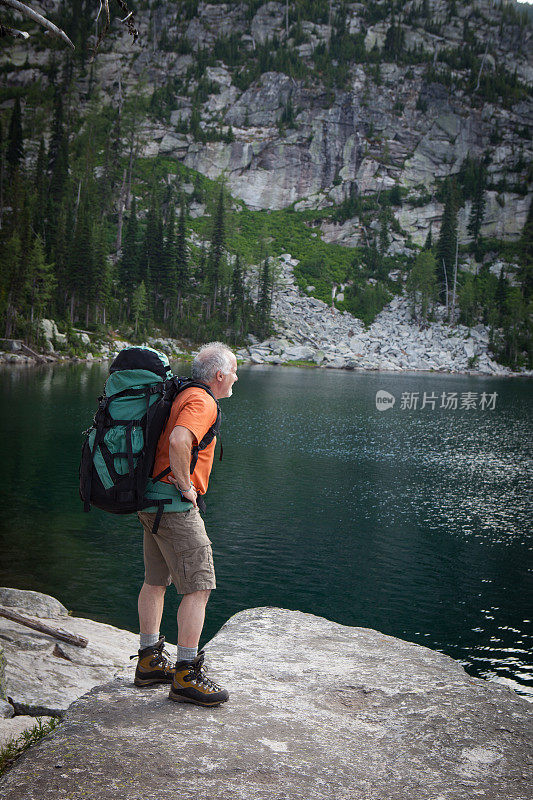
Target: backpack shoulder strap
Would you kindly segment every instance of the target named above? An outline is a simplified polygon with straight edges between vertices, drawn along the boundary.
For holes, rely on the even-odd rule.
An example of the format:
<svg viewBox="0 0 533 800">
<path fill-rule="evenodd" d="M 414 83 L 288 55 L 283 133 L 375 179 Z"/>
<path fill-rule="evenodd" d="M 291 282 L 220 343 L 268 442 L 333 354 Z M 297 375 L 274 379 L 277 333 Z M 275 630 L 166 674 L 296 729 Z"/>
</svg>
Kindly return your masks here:
<svg viewBox="0 0 533 800">
<path fill-rule="evenodd" d="M 172 378 L 176 388 L 176 393 L 174 398 L 184 390 L 190 388 L 199 388 L 204 390 L 216 402 L 217 413 L 215 421 L 200 442 L 192 448 L 192 454 L 190 466 L 190 474 L 193 474 L 197 461 L 199 452 L 207 447 L 218 433 L 220 428 L 221 418 L 221 413 L 219 403 L 207 385 L 191 378 Z M 170 466 L 151 479 L 154 483 L 160 480 L 172 472 Z"/>
</svg>

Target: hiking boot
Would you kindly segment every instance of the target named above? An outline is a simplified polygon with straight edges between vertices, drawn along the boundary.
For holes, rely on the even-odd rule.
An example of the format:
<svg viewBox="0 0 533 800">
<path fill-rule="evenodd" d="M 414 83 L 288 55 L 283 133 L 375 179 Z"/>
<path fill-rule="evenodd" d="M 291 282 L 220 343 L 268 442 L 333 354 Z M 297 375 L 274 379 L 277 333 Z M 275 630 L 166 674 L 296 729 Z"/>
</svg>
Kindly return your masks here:
<svg viewBox="0 0 533 800">
<path fill-rule="evenodd" d="M 170 654 L 163 649 L 165 641 L 163 636 L 155 645 L 139 650 L 137 656 L 133 655 L 130 659 L 138 657 L 138 661 L 135 674 L 134 684 L 139 687 L 162 683 L 172 683 L 175 672 L 175 668 L 170 658 Z"/>
<path fill-rule="evenodd" d="M 203 665 L 205 655 L 203 649 L 192 661 L 181 661 L 176 664 L 173 682 L 169 694 L 169 699 L 179 702 L 186 702 L 210 707 L 219 705 L 229 699 L 229 694 L 227 690 L 222 688 L 208 678 L 206 674 L 206 669 Z"/>
</svg>

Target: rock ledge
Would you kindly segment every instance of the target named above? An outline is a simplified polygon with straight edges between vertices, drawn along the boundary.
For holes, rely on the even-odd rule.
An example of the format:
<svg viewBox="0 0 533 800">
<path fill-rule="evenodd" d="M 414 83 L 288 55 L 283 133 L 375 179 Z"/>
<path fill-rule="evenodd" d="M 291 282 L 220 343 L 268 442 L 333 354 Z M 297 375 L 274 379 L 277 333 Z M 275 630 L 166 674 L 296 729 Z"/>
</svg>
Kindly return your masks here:
<svg viewBox="0 0 533 800">
<path fill-rule="evenodd" d="M 215 678 L 230 689 L 230 701 L 216 710 L 169 702 L 165 686 L 137 691 L 129 680 L 120 679 L 93 689 L 71 706 L 64 724 L 20 759 L 2 781 L 3 800 L 107 800 L 113 798 L 159 800 L 237 800 L 464 800 L 470 796 L 487 800 L 527 800 L 529 796 L 531 711 L 528 703 L 501 686 L 469 677 L 458 663 L 439 653 L 368 629 L 347 627 L 304 613 L 273 608 L 257 608 L 241 612 L 228 621 L 207 648 Z"/>
</svg>

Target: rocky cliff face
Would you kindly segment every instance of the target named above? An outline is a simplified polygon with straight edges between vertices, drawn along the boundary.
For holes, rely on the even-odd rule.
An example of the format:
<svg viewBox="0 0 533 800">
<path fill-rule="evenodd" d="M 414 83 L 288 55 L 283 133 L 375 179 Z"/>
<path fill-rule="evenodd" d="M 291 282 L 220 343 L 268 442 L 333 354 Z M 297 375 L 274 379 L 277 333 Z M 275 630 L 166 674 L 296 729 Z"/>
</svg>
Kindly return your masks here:
<svg viewBox="0 0 533 800">
<path fill-rule="evenodd" d="M 332 26 L 326 13 L 295 23 L 293 9 L 287 26 L 284 3 L 188 3 L 190 13 L 172 3 L 140 2 L 136 13 L 141 43 L 132 47 L 126 31 L 116 25 L 97 57 L 92 80 L 102 89 L 101 102 L 116 104 L 135 93 L 150 97 L 155 89 L 173 84 L 167 120 L 148 118 L 139 127 L 143 154 L 172 156 L 213 179 L 224 174 L 231 192 L 252 208 L 279 209 L 295 203 L 297 208 L 321 208 L 340 203 L 352 189 L 364 196 L 397 185 L 408 191 L 405 203 L 394 212 L 404 235 L 422 244 L 431 225 L 437 234 L 443 209 L 434 198 L 437 179 L 457 173 L 466 156 L 481 158 L 488 151 L 491 189 L 481 235 L 500 237 L 516 236 L 525 222 L 529 199 L 512 188 L 530 181 L 532 104 L 526 88 L 533 79 L 531 28 L 514 21 L 490 0 L 449 3 L 445 0 L 428 0 L 426 18 L 419 3 L 410 0 L 396 18 L 382 4 L 331 3 Z M 481 71 L 495 80 L 499 70 L 523 83 L 522 99 L 510 104 L 505 96 L 490 104 L 466 88 L 470 71 L 460 57 L 467 47 L 484 62 Z M 49 56 L 20 44 L 6 50 L 0 58 L 8 84 L 27 84 L 41 75 Z M 275 53 L 289 54 L 286 67 L 264 71 L 251 81 L 242 76 L 255 64 L 258 48 L 276 65 Z M 360 242 L 361 232 L 357 219 L 351 219 L 339 230 L 326 230 L 325 237 L 352 245 Z M 342 80 L 330 81 L 327 66 L 317 70 L 318 58 L 331 41 L 331 69 L 344 68 Z M 397 25 L 402 37 L 401 47 L 391 55 L 390 30 Z M 195 67 L 201 54 L 211 55 L 211 65 L 202 70 Z M 360 50 L 345 59 L 341 48 L 347 41 Z M 200 121 L 194 133 L 189 126 L 193 110 Z M 212 141 L 215 130 L 233 141 Z M 466 237 L 467 206 L 459 223 Z M 44 9 L 58 7 L 56 0 L 45 0 Z M 84 81 L 77 86 L 83 103 Z M 9 72 L 9 62 L 23 68 Z M 446 54 L 446 62 L 438 60 L 439 53 Z M 221 46 L 233 42 L 233 50 Z"/>
</svg>

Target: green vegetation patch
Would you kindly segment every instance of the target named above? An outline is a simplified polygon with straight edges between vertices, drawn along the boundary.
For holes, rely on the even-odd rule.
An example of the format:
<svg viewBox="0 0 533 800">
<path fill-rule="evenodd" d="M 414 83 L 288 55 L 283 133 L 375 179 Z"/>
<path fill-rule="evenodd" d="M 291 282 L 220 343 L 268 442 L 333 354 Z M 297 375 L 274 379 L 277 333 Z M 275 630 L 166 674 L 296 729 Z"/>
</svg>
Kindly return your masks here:
<svg viewBox="0 0 533 800">
<path fill-rule="evenodd" d="M 18 737 L 7 741 L 0 749 L 0 776 L 6 771 L 22 753 L 56 728 L 60 724 L 61 720 L 57 718 L 53 717 L 49 721 L 44 721 L 40 718 L 36 718 L 36 724 L 31 728 L 26 730 Z"/>
</svg>

